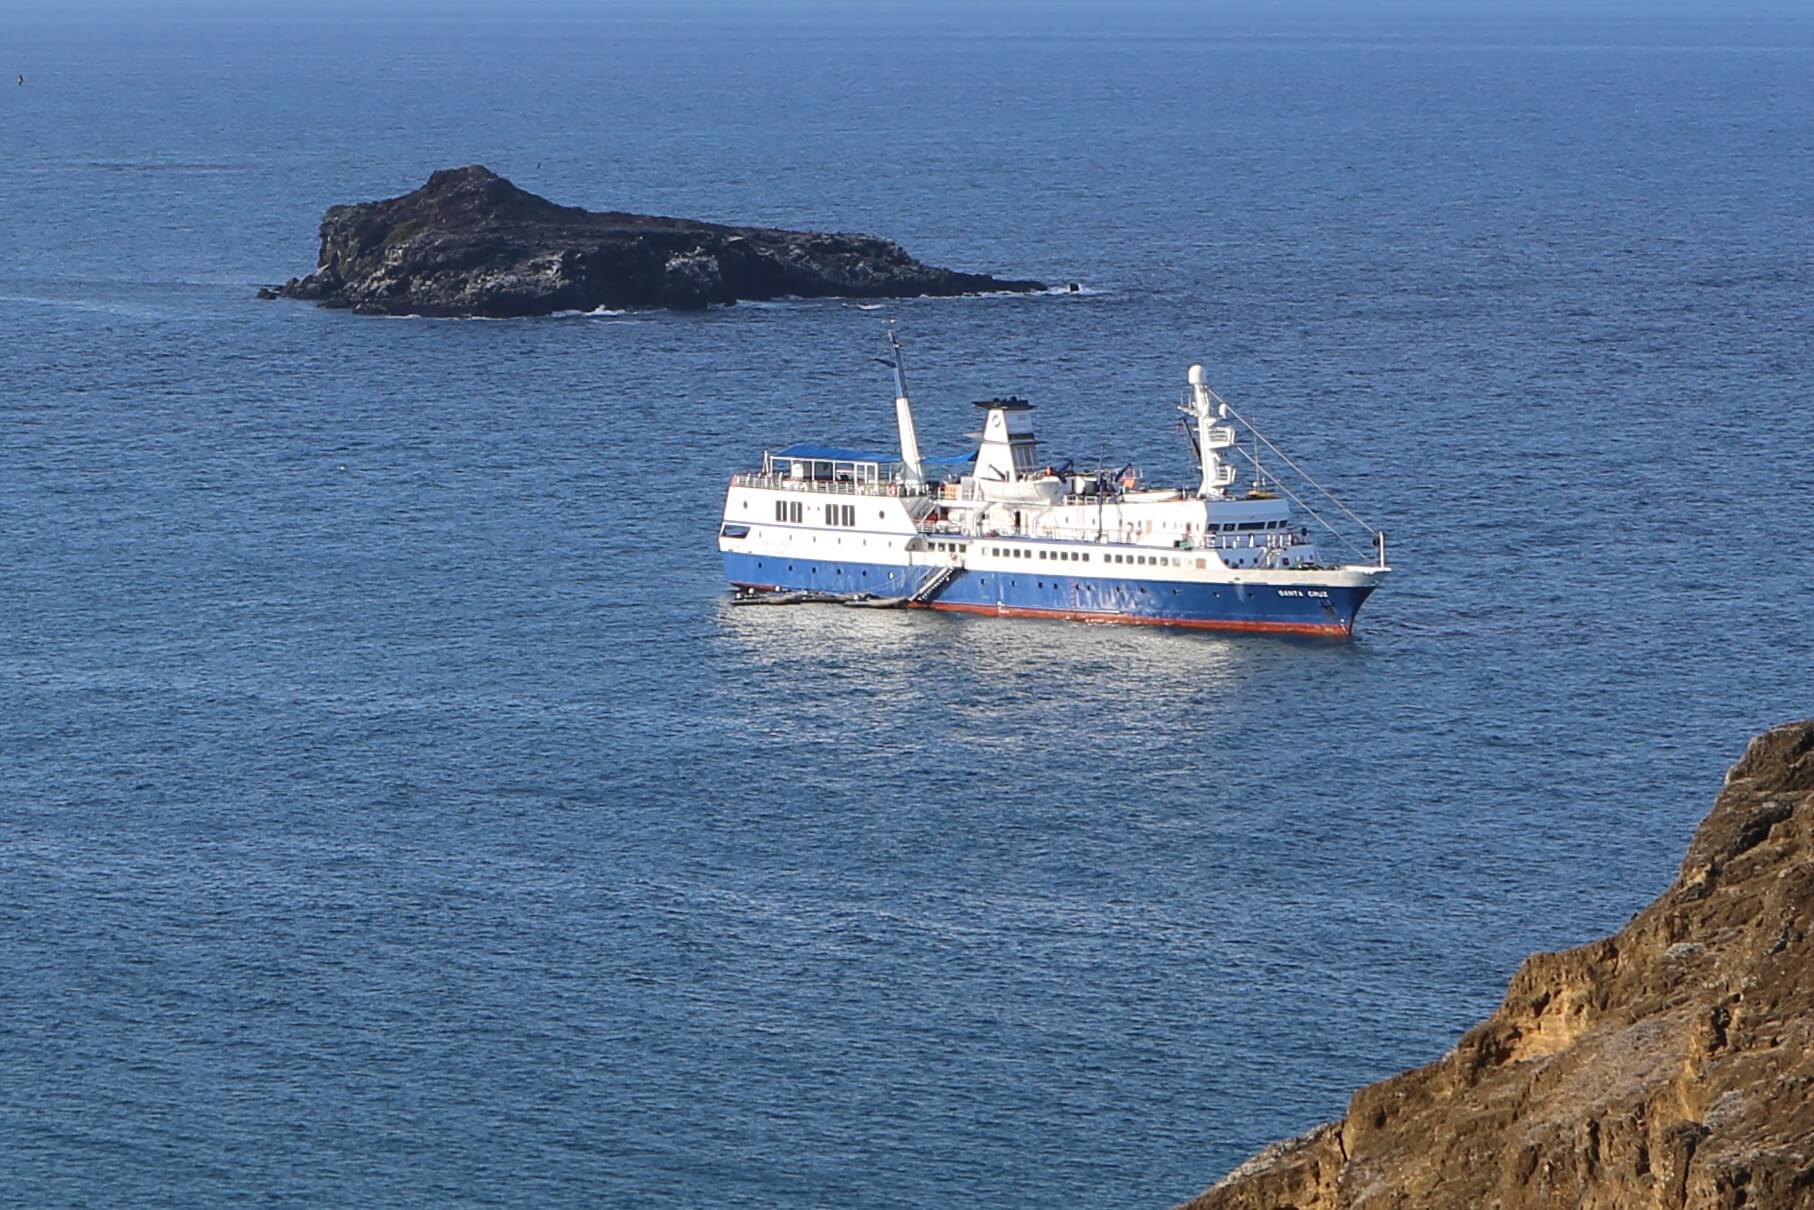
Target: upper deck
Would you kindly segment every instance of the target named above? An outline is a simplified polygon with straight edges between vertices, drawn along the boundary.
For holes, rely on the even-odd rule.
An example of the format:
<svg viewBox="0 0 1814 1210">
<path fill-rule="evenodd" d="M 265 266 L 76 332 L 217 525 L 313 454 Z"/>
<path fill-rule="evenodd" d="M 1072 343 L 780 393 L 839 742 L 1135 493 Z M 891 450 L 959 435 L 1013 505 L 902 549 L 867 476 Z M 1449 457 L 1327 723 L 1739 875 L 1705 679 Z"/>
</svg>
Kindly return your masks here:
<svg viewBox="0 0 1814 1210">
<path fill-rule="evenodd" d="M 780 451 L 764 453 L 761 471 L 734 473 L 731 481 L 735 486 L 781 490 L 879 496 L 926 495 L 926 487 L 904 485 L 897 472 L 901 460 L 889 455 L 851 449 L 797 443 Z"/>
</svg>

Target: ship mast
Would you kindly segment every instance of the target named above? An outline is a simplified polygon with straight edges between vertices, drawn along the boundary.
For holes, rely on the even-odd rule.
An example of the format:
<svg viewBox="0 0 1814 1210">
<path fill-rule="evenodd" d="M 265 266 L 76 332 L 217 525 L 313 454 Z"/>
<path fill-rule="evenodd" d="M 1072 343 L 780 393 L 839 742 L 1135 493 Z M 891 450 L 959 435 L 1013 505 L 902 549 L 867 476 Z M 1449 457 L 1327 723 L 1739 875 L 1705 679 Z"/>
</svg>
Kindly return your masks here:
<svg viewBox="0 0 1814 1210">
<path fill-rule="evenodd" d="M 1222 461 L 1221 452 L 1235 446 L 1235 433 L 1232 425 L 1214 423 L 1219 418 L 1218 401 L 1208 387 L 1204 370 L 1200 363 L 1189 366 L 1187 378 L 1192 390 L 1191 400 L 1180 409 L 1195 418 L 1198 426 L 1198 445 L 1202 475 L 1199 496 L 1205 499 L 1225 499 L 1225 489 L 1235 481 L 1237 474 L 1235 466 Z"/>
<path fill-rule="evenodd" d="M 896 331 L 890 325 L 888 336 L 892 349 L 892 359 L 885 362 L 893 369 L 897 390 L 895 402 L 901 457 L 904 468 L 903 482 L 906 487 L 915 489 L 925 486 L 924 470 L 905 375 L 903 353 Z"/>
</svg>

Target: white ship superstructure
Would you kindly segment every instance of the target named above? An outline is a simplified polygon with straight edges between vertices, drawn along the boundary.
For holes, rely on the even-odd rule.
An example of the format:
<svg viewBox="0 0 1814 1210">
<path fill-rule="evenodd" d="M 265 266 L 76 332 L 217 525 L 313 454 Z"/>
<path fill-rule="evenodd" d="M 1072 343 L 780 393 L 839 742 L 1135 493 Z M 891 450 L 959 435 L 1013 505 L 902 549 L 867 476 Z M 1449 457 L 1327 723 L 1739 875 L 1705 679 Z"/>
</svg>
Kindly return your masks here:
<svg viewBox="0 0 1814 1210">
<path fill-rule="evenodd" d="M 1042 458 L 1032 425 L 1032 405 L 1015 397 L 980 401 L 983 423 L 975 455 L 935 461 L 923 457 L 897 345 L 895 354 L 898 454 L 799 443 L 764 455 L 760 470 L 732 476 L 719 538 L 728 580 L 741 592 L 799 591 L 892 599 L 914 606 L 992 614 L 1209 628 L 1351 634 L 1359 607 L 1387 573 L 1383 535 L 1370 531 L 1377 556 L 1366 563 L 1328 564 L 1306 526 L 1298 523 L 1283 485 L 1258 477 L 1247 489 L 1238 488 L 1236 412 L 1210 390 L 1201 366 L 1189 367 L 1186 411 L 1199 461 L 1200 481 L 1192 487 L 1149 487 L 1132 468 L 1081 470 Z M 1289 463 L 1284 453 L 1244 422 L 1249 435 Z"/>
</svg>

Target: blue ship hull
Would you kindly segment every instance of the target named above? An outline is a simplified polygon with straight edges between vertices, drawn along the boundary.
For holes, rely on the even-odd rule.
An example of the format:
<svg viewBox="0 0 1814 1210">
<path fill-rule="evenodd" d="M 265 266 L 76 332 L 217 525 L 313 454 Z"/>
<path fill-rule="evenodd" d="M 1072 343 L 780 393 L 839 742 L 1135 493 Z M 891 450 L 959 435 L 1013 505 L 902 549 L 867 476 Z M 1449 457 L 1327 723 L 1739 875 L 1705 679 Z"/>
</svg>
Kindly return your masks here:
<svg viewBox="0 0 1814 1210">
<path fill-rule="evenodd" d="M 957 575 L 930 601 L 913 603 L 927 608 L 988 614 L 1209 629 L 1350 635 L 1360 607 L 1373 590 L 1371 585 L 1284 586 L 1265 584 L 1211 584 L 1071 576 L 1047 573 L 966 571 Z M 843 594 L 862 592 L 884 597 L 909 597 L 931 572 L 932 568 L 728 553 L 723 554 L 727 579 L 738 588 L 769 590 L 809 590 Z"/>
</svg>

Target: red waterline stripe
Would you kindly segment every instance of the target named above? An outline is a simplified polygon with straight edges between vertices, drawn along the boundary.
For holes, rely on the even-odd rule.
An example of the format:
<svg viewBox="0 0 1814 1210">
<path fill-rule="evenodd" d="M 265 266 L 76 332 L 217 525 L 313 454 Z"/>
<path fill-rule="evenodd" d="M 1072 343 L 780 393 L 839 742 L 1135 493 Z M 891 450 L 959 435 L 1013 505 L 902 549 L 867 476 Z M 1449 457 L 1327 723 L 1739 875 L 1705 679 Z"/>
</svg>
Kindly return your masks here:
<svg viewBox="0 0 1814 1210">
<path fill-rule="evenodd" d="M 1105 624 L 1154 625 L 1182 628 L 1229 631 L 1304 634 L 1325 637 L 1352 637 L 1352 627 L 1333 623 L 1300 623 L 1251 620 L 1202 620 L 1107 614 L 1060 610 L 959 603 L 911 602 L 908 607 L 944 611 L 963 612 L 996 617 L 1025 617 Z M 777 586 L 736 583 L 733 587 L 758 591 L 786 591 Z"/>
<path fill-rule="evenodd" d="M 1352 627 L 1334 623 L 1303 623 L 1232 619 L 1228 620 L 1186 619 L 1147 616 L 1115 615 L 1075 611 L 960 603 L 910 603 L 911 607 L 1006 617 L 1027 617 L 1111 624 L 1153 625 L 1195 629 L 1302 634 L 1344 637 L 1351 637 Z"/>
</svg>

